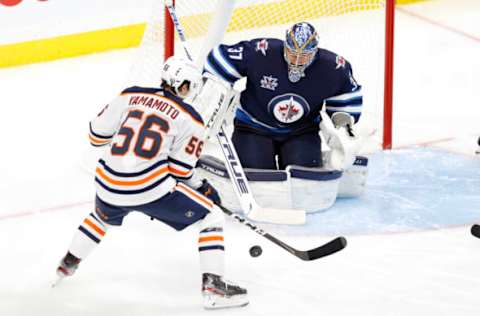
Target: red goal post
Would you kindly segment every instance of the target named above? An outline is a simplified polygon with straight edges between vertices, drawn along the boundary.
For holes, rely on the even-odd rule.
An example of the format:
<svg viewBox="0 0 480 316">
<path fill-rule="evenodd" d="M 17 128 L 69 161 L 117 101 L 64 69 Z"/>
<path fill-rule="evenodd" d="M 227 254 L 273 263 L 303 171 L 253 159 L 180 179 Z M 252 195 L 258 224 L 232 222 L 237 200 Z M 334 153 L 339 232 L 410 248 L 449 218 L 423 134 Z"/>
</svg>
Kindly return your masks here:
<svg viewBox="0 0 480 316">
<path fill-rule="evenodd" d="M 320 46 L 338 53 L 351 62 L 356 79 L 364 88 L 364 109 L 359 125 L 360 134 L 367 140 L 363 151 L 371 152 L 381 148 L 386 149 L 392 148 L 392 117 L 393 71 L 394 15 L 395 0 L 319 0 L 313 1 L 291 0 L 174 0 L 177 14 L 185 30 L 188 49 L 199 60 L 213 44 L 220 42 L 231 43 L 241 40 L 258 37 L 272 37 L 283 38 L 285 29 L 293 23 L 306 20 L 315 26 L 320 36 Z M 182 49 L 174 49 L 179 43 L 168 12 L 164 5 L 164 0 L 155 0 L 152 10 L 152 18 L 148 21 L 144 36 L 131 72 L 130 81 L 135 84 L 158 85 L 158 72 L 164 59 L 175 53 L 182 54 Z M 214 18 L 227 18 L 228 26 L 224 29 L 218 29 L 218 24 L 212 23 Z M 217 25 L 217 29 L 209 30 L 211 24 Z M 231 12 L 225 12 L 227 7 L 231 8 Z"/>
</svg>

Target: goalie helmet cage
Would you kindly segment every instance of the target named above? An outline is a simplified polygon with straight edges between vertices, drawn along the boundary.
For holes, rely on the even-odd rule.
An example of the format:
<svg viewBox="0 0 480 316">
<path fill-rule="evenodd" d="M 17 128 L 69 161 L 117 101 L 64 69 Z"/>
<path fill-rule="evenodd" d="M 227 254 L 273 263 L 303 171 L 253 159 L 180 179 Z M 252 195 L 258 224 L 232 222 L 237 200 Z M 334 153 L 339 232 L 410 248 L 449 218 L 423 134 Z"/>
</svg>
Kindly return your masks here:
<svg viewBox="0 0 480 316">
<path fill-rule="evenodd" d="M 360 134 L 367 138 L 364 151 L 374 151 L 379 148 L 388 149 L 392 148 L 393 57 L 394 29 L 394 14 L 395 0 L 319 0 L 313 1 L 291 0 L 174 0 L 175 11 L 185 31 L 188 49 L 197 61 L 202 59 L 212 45 L 221 42 L 229 44 L 258 37 L 273 37 L 283 39 L 285 30 L 294 23 L 306 20 L 315 26 L 320 37 L 320 47 L 330 50 L 345 57 L 352 65 L 356 80 L 363 86 L 364 96 L 364 107 L 359 126 Z M 143 37 L 129 77 L 129 84 L 158 86 L 161 68 L 164 60 L 175 53 L 184 54 L 182 50 L 164 0 L 152 0 L 151 18 L 147 23 Z M 227 29 L 220 27 L 219 21 L 224 20 Z"/>
</svg>

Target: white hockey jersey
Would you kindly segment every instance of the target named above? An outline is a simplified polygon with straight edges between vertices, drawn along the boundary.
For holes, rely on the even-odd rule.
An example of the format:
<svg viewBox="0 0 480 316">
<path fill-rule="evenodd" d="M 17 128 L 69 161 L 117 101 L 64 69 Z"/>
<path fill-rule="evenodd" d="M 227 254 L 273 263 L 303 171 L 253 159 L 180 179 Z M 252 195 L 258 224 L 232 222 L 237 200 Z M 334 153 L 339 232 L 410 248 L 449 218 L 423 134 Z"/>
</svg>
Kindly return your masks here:
<svg viewBox="0 0 480 316">
<path fill-rule="evenodd" d="M 103 156 L 99 159 L 95 173 L 95 181 L 97 193 L 100 199 L 111 204 L 123 206 L 130 206 L 148 203 L 160 198 L 175 188 L 177 178 L 186 180 L 192 177 L 197 160 L 200 156 L 205 135 L 205 127 L 201 117 L 194 108 L 172 94 L 161 89 L 136 87 L 132 87 L 125 90 L 102 110 L 95 119 L 90 122 L 90 143 L 95 146 L 110 146 Z"/>
</svg>

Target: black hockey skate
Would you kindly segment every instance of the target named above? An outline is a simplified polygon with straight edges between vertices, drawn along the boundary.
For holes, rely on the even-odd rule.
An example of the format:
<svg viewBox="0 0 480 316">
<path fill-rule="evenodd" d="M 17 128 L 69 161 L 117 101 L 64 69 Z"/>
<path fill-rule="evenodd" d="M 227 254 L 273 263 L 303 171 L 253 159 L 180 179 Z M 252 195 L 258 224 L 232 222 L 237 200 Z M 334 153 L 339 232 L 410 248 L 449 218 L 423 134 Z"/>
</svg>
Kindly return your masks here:
<svg viewBox="0 0 480 316">
<path fill-rule="evenodd" d="M 57 279 L 52 285 L 52 287 L 56 287 L 64 278 L 68 276 L 72 276 L 75 272 L 81 260 L 73 255 L 69 252 L 68 252 L 62 260 L 56 270 L 57 278 Z"/>
<path fill-rule="evenodd" d="M 204 272 L 202 283 L 202 291 L 204 302 L 204 308 L 209 309 L 215 309 L 246 306 L 249 302 L 247 296 L 247 290 L 241 287 L 223 279 L 221 276 Z"/>
<path fill-rule="evenodd" d="M 76 257 L 69 252 L 68 252 L 65 257 L 61 260 L 60 264 L 57 269 L 57 275 L 62 278 L 73 275 L 78 267 L 79 263 L 80 263 L 80 259 Z"/>
</svg>

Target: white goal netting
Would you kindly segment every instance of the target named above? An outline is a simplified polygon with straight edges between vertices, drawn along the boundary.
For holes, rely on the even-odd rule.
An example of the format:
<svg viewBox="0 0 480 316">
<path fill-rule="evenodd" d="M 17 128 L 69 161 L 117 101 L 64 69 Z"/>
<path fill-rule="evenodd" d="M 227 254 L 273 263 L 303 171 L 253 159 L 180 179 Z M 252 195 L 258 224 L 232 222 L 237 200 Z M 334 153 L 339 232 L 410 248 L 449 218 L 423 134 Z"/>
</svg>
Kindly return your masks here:
<svg viewBox="0 0 480 316">
<path fill-rule="evenodd" d="M 355 78 L 363 86 L 364 96 L 364 111 L 358 127 L 360 132 L 366 139 L 365 151 L 371 151 L 380 148 L 382 142 L 385 26 L 385 0 L 318 0 L 314 1 L 296 0 L 236 0 L 232 14 L 222 42 L 231 44 L 241 40 L 260 37 L 275 37 L 283 39 L 286 30 L 291 24 L 301 21 L 308 21 L 315 26 L 320 36 L 320 46 L 337 53 L 351 62 Z M 133 84 L 149 86 L 159 86 L 159 74 L 164 58 L 165 42 L 169 40 L 165 27 L 165 13 L 164 0 L 153 0 L 152 4 L 151 17 L 147 24 L 146 30 L 130 75 L 129 81 Z M 207 31 L 221 1 L 233 1 L 229 0 L 175 0 L 176 12 L 186 32 L 188 50 L 196 57 L 201 55 L 203 43 L 207 43 Z M 175 54 L 183 54 L 178 38 L 175 34 Z"/>
</svg>

